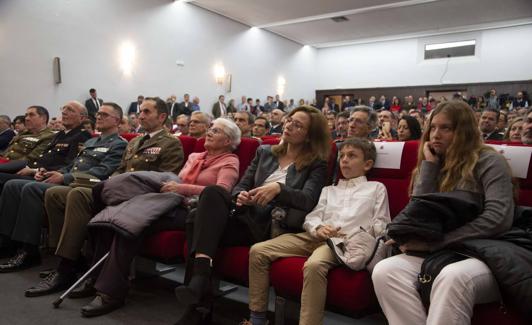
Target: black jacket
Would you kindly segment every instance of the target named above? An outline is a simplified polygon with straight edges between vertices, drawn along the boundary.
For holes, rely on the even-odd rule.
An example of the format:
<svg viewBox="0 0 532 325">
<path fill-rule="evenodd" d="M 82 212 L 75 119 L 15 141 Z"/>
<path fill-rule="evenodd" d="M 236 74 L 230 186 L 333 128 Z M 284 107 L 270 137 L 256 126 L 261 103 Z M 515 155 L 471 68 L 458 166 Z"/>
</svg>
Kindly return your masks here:
<svg viewBox="0 0 532 325">
<path fill-rule="evenodd" d="M 287 211 L 286 222 L 286 226 L 293 231 L 301 231 L 305 216 L 314 208 L 318 201 L 322 188 L 326 185 L 327 165 L 326 161 L 316 160 L 310 165 L 299 171 L 296 170 L 295 165 L 290 166 L 287 173 L 285 185 L 281 185 L 281 192 L 275 197 L 271 203 L 274 206 L 282 207 Z M 240 181 L 234 188 L 232 192 L 234 198 L 242 191 L 248 191 L 254 188 L 261 186 L 264 182 L 279 166 L 278 159 L 273 154 L 269 145 L 263 145 L 258 148 L 254 159 L 251 163 L 246 172 Z M 269 228 L 269 224 L 271 221 L 271 215 L 260 213 L 249 213 L 247 220 L 243 220 L 248 225 L 255 237 L 262 237 L 257 239 L 264 240 Z"/>
</svg>

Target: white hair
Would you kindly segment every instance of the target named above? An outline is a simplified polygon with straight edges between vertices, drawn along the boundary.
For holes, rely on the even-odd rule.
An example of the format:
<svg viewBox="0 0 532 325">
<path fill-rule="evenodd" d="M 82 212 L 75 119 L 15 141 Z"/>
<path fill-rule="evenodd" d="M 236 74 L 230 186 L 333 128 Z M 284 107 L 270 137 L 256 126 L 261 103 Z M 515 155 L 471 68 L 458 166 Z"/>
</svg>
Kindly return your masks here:
<svg viewBox="0 0 532 325">
<path fill-rule="evenodd" d="M 213 121 L 213 123 L 219 123 L 223 125 L 224 132 L 229 138 L 231 142 L 231 145 L 233 151 L 237 148 L 241 141 L 241 132 L 240 128 L 236 125 L 234 121 L 227 118 L 221 117 Z"/>
</svg>

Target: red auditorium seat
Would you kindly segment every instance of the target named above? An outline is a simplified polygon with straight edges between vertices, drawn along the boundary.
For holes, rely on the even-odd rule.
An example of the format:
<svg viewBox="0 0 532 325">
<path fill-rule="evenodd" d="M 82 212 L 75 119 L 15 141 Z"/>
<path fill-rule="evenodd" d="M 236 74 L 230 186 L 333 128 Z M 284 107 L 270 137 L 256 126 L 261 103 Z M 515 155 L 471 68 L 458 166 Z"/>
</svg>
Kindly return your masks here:
<svg viewBox="0 0 532 325">
<path fill-rule="evenodd" d="M 377 300 L 373 290 L 370 274 L 366 271 L 355 272 L 345 267 L 337 267 L 330 271 L 328 276 L 327 307 L 355 316 L 364 314 L 377 308 Z M 393 217 L 409 202 L 408 189 L 411 173 L 415 166 L 417 157 L 418 141 L 409 141 L 405 143 L 401 157 L 400 169 L 392 169 L 374 168 L 368 176 L 368 180 L 380 181 L 387 187 L 390 206 L 391 217 Z M 307 258 L 297 257 L 290 257 L 281 259 L 273 263 L 270 274 L 271 282 L 277 295 L 287 298 L 299 300 L 303 281 L 302 267 Z"/>
<path fill-rule="evenodd" d="M 145 239 L 141 251 L 141 255 L 158 261 L 171 262 L 181 260 L 186 256 L 185 233 L 183 230 L 166 230 L 150 236 Z M 240 175 L 241 177 L 249 165 L 255 154 L 256 150 L 259 145 L 258 140 L 250 138 L 243 138 L 240 145 L 235 151 L 239 158 L 240 162 Z M 190 137 L 180 137 L 186 157 L 192 152 L 204 152 L 204 138 L 197 140 Z"/>
<path fill-rule="evenodd" d="M 123 133 L 119 135 L 128 141 L 128 142 L 132 140 L 134 138 L 142 134 L 134 133 Z"/>
</svg>

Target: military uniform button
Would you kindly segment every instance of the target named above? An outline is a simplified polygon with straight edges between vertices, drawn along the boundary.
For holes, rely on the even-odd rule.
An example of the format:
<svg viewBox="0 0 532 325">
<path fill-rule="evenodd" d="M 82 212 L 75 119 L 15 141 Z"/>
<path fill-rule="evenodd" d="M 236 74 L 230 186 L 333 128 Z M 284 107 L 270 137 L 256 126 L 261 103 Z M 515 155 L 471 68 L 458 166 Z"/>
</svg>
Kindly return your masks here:
<svg viewBox="0 0 532 325">
<path fill-rule="evenodd" d="M 43 157 L 43 154 L 40 154 L 39 157 Z"/>
<path fill-rule="evenodd" d="M 51 153 L 52 151 L 53 150 L 49 150 L 48 153 Z"/>
<path fill-rule="evenodd" d="M 82 161 L 83 163 L 83 159 L 79 159 L 80 164 Z"/>
</svg>

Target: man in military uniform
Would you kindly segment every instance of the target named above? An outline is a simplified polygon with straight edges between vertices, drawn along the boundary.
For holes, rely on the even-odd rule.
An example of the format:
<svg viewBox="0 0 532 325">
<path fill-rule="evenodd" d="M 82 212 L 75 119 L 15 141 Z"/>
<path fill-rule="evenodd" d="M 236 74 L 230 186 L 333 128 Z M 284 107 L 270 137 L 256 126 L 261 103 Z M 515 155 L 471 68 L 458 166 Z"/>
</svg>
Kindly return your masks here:
<svg viewBox="0 0 532 325">
<path fill-rule="evenodd" d="M 70 101 L 62 107 L 62 119 L 65 130 L 57 132 L 44 151 L 39 153 L 34 159 L 33 155 L 34 149 L 31 156 L 27 161 L 27 165 L 14 174 L 12 173 L 0 173 L 0 189 L 8 180 L 15 179 L 26 179 L 30 180 L 34 178 L 38 180 L 43 177 L 45 171 L 54 171 L 66 166 L 74 159 L 78 153 L 79 144 L 91 138 L 91 134 L 83 129 L 81 123 L 87 116 L 87 110 L 83 105 L 75 101 Z M 28 116 L 25 120 L 28 121 Z"/>
<path fill-rule="evenodd" d="M 81 249 L 85 240 L 87 223 L 93 216 L 92 189 L 79 187 L 71 190 L 66 190 L 62 187 L 55 187 L 48 190 L 45 194 L 45 206 L 49 221 L 51 246 L 57 246 L 56 255 L 61 257 L 60 264 L 54 275 L 38 284 L 35 288 L 50 288 L 49 290 L 43 289 L 41 295 L 57 291 L 56 287 L 64 287 L 79 270 Z M 178 173 L 183 163 L 183 151 L 180 141 L 167 132 L 163 127 L 168 114 L 166 103 L 159 98 L 146 98 L 141 107 L 139 119 L 142 126 L 146 131 L 146 135 L 135 138 L 128 144 L 119 167 L 115 174 L 126 172 L 141 171 L 157 171 Z M 81 297 L 91 293 L 92 286 L 90 282 L 82 285 L 81 290 L 72 292 L 71 297 Z M 35 289 L 31 288 L 27 291 L 27 295 L 33 295 Z"/>
<path fill-rule="evenodd" d="M 103 137 L 90 139 L 85 142 L 86 149 L 81 152 L 73 162 L 56 170 L 47 171 L 42 168 L 34 175 L 34 179 L 13 179 L 6 182 L 3 194 L 0 198 L 0 233 L 3 237 L 4 247 L 4 254 L 13 254 L 15 246 L 22 246 L 13 259 L 0 265 L 0 273 L 9 272 L 32 266 L 40 263 L 40 255 L 38 251 L 38 247 L 44 214 L 43 199 L 45 190 L 53 186 L 69 184 L 74 180 L 74 174 L 78 171 L 85 171 L 99 178 L 107 178 L 119 164 L 121 156 L 127 143 L 116 135 L 116 121 L 110 119 L 105 123 L 99 123 L 103 133 Z M 69 131 L 67 134 L 75 134 L 78 129 L 77 136 L 69 139 L 65 138 L 61 142 L 54 139 L 50 150 L 43 154 L 44 162 L 48 161 L 46 165 L 55 169 L 55 165 L 67 160 L 72 153 L 78 153 L 78 144 L 75 139 L 85 138 L 79 125 L 86 116 L 86 111 L 81 104 L 69 103 L 63 109 L 63 118 Z M 115 104 L 111 104 L 117 106 L 117 112 L 113 114 L 119 116 L 122 109 Z M 107 115 L 114 112 L 114 108 L 109 105 Z M 51 160 L 50 156 L 58 158 L 58 162 Z M 67 154 L 61 155 L 62 151 Z"/>
<path fill-rule="evenodd" d="M 7 148 L 0 157 L 4 161 L 0 166 L 0 172 L 11 170 L 17 172 L 28 164 L 36 161 L 48 146 L 54 136 L 53 131 L 47 127 L 49 116 L 47 109 L 41 106 L 32 106 L 27 109 L 25 116 L 25 120 L 26 130 L 20 133 L 11 140 Z M 18 161 L 17 164 L 13 162 Z"/>
</svg>

